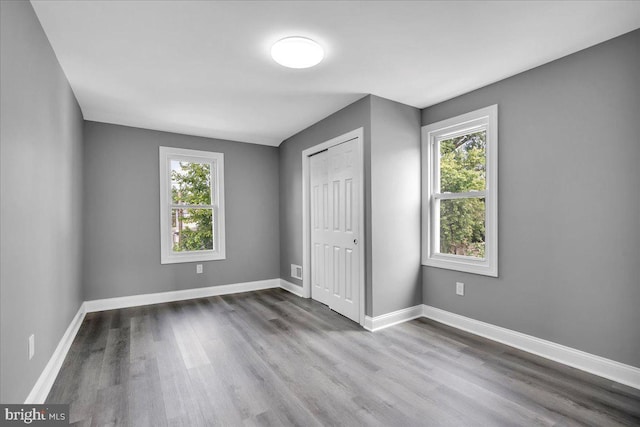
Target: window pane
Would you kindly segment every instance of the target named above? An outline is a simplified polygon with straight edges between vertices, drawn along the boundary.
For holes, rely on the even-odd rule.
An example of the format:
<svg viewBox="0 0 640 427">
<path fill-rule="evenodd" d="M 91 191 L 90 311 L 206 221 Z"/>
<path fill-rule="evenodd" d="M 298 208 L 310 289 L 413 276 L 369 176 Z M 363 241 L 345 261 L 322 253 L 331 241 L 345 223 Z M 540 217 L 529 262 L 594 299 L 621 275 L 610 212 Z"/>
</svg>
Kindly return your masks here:
<svg viewBox="0 0 640 427">
<path fill-rule="evenodd" d="M 173 208 L 171 217 L 172 247 L 174 252 L 179 252 L 205 250 L 210 250 L 214 249 L 213 223 L 213 209 L 187 209 Z"/>
<path fill-rule="evenodd" d="M 211 205 L 211 163 L 206 163 L 184 162 L 175 160 L 171 160 L 171 182 L 172 204 L 203 205 Z"/>
<path fill-rule="evenodd" d="M 484 258 L 485 254 L 485 198 L 468 198 L 465 199 L 440 200 L 440 253 L 447 254 L 473 256 L 471 257 Z"/>
<path fill-rule="evenodd" d="M 440 192 L 449 192 L 453 193 L 468 192 L 474 190 L 484 190 L 486 178 L 486 130 L 476 132 L 454 138 L 439 141 L 440 169 Z"/>
</svg>

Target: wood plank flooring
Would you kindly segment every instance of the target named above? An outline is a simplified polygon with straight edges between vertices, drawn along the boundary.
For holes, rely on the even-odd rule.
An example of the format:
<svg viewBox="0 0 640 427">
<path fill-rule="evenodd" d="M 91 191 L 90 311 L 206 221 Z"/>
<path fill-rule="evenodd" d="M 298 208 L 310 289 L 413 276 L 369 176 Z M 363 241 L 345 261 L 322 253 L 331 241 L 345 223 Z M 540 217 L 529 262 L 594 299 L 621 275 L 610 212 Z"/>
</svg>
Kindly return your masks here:
<svg viewBox="0 0 640 427">
<path fill-rule="evenodd" d="M 318 303 L 295 296 L 281 289 L 270 290 L 87 314 L 46 402 L 69 403 L 71 424 L 86 426 L 251 426 L 255 425 L 432 426 L 620 426 L 640 426 L 640 391 L 520 351 L 428 320 L 414 320 L 373 334 Z"/>
</svg>

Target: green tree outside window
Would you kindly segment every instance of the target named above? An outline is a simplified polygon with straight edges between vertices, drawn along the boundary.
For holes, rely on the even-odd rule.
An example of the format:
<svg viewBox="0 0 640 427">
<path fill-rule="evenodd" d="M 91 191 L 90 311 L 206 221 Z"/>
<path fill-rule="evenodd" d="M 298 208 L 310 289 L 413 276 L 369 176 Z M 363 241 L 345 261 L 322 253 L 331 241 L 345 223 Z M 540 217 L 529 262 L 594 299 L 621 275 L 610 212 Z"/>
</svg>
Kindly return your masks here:
<svg viewBox="0 0 640 427">
<path fill-rule="evenodd" d="M 486 190 L 486 130 L 457 137 L 440 141 L 440 192 L 461 193 Z M 484 258 L 485 252 L 485 199 L 480 197 L 470 198 L 440 200 L 440 253 L 463 255 Z"/>
<path fill-rule="evenodd" d="M 172 205 L 185 205 L 185 208 L 172 208 L 172 229 L 174 236 L 173 251 L 178 252 L 187 251 L 210 250 L 214 249 L 213 218 L 213 209 L 211 205 L 211 169 L 212 165 L 208 163 L 182 162 L 172 161 L 171 179 Z"/>
</svg>

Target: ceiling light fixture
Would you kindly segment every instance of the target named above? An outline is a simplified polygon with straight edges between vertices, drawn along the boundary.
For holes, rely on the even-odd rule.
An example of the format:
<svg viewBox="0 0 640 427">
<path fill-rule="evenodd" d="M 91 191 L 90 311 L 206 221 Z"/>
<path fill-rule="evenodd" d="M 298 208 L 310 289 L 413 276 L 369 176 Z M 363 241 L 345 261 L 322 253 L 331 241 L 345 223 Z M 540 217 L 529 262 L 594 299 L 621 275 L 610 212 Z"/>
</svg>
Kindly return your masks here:
<svg viewBox="0 0 640 427">
<path fill-rule="evenodd" d="M 312 67 L 321 62 L 324 57 L 324 50 L 319 44 L 312 40 L 304 37 L 288 37 L 280 40 L 273 45 L 271 49 L 271 57 L 278 63 L 286 67 L 299 69 Z"/>
</svg>

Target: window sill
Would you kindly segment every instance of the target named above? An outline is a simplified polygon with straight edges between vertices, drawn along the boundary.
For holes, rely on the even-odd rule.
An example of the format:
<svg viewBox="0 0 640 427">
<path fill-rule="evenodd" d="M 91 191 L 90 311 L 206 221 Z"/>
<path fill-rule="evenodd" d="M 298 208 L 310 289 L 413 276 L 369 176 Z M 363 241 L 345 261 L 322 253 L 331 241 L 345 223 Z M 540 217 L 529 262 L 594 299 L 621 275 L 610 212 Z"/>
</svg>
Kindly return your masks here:
<svg viewBox="0 0 640 427">
<path fill-rule="evenodd" d="M 434 267 L 457 271 L 494 277 L 498 277 L 497 264 L 491 265 L 487 260 L 477 261 L 471 258 L 459 259 L 436 258 L 432 257 L 433 258 L 422 259 L 422 265 L 425 266 Z"/>
<path fill-rule="evenodd" d="M 196 253 L 163 255 L 161 258 L 161 264 L 168 264 L 183 263 L 198 262 L 211 261 L 226 260 L 226 257 L 224 253 L 213 252 L 203 252 Z"/>
</svg>

